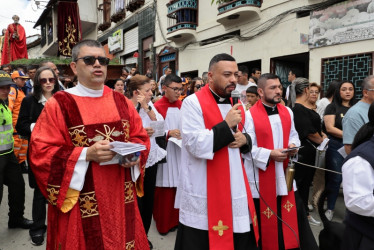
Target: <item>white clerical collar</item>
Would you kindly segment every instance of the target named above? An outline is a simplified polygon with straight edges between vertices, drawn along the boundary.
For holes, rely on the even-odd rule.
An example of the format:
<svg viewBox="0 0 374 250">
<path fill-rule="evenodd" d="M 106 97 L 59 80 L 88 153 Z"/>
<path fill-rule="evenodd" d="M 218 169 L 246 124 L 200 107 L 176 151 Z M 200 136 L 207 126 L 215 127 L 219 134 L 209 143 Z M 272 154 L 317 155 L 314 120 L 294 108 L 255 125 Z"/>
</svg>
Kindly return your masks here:
<svg viewBox="0 0 374 250">
<path fill-rule="evenodd" d="M 75 87 L 67 89 L 65 91 L 71 94 L 84 97 L 101 97 L 103 94 L 104 88 L 103 88 L 100 90 L 95 90 L 88 88 L 83 85 L 78 81 L 78 83 Z"/>
<path fill-rule="evenodd" d="M 209 85 L 209 87 L 210 91 L 217 97 L 219 98 L 219 102 L 223 102 L 227 99 L 225 98 L 223 98 L 221 97 L 213 91 L 210 87 Z"/>
<path fill-rule="evenodd" d="M 266 104 L 262 102 L 263 105 L 267 107 L 272 109 L 273 113 L 274 112 L 277 106 L 275 103 L 274 106 L 271 106 Z"/>
</svg>

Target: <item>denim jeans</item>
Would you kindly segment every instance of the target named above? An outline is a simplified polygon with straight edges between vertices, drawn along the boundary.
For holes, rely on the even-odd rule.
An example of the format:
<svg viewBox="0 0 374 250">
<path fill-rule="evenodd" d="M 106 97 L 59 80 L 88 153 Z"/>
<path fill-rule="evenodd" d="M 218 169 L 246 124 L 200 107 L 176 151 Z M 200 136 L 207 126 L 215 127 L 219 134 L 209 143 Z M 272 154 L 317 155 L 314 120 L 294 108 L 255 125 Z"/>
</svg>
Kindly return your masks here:
<svg viewBox="0 0 374 250">
<path fill-rule="evenodd" d="M 326 168 L 330 170 L 336 171 L 342 173 L 342 167 L 344 159 L 338 151 L 340 148 L 344 146 L 342 142 L 335 139 L 331 137 L 328 144 L 328 148 L 326 152 Z M 342 175 L 326 171 L 325 176 L 325 188 L 328 192 L 327 199 L 327 208 L 330 210 L 334 210 L 336 201 L 338 197 L 340 186 L 342 182 Z"/>
</svg>

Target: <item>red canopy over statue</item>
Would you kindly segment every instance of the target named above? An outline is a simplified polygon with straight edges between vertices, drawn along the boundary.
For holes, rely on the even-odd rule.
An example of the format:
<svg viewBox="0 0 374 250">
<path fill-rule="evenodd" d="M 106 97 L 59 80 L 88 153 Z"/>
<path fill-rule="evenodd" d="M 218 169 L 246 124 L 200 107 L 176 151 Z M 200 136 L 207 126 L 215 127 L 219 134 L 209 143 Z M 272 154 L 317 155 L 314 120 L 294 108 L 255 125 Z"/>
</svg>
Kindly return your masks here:
<svg viewBox="0 0 374 250">
<path fill-rule="evenodd" d="M 28 58 L 26 42 L 26 36 L 24 28 L 18 23 L 19 17 L 17 16 L 13 16 L 14 23 L 8 25 L 8 27 L 4 37 L 3 52 L 2 50 L 1 65 L 7 64 L 15 60 L 24 58 Z"/>
</svg>

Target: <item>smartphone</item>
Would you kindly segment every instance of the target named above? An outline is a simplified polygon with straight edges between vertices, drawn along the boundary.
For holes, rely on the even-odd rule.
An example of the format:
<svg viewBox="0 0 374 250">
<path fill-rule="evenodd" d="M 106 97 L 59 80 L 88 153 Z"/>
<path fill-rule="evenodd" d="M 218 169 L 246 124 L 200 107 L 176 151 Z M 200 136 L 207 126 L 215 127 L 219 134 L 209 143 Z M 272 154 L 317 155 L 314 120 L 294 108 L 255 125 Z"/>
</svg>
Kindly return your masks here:
<svg viewBox="0 0 374 250">
<path fill-rule="evenodd" d="M 286 153 L 294 150 L 297 149 L 303 148 L 303 146 L 298 146 L 300 147 L 295 147 L 289 148 L 285 150 L 282 151 L 282 153 Z"/>
</svg>

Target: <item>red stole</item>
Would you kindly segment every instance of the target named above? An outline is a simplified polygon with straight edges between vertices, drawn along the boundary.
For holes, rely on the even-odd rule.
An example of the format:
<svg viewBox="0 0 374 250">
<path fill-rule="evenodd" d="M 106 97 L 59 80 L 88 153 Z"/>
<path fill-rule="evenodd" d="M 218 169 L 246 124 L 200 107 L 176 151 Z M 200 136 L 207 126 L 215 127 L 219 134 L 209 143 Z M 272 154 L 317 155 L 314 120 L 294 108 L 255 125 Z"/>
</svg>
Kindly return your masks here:
<svg viewBox="0 0 374 250">
<path fill-rule="evenodd" d="M 178 100 L 172 103 L 170 103 L 168 99 L 164 96 L 161 99 L 154 103 L 154 106 L 158 112 L 162 115 L 165 120 L 167 112 L 167 111 L 169 107 L 176 107 L 179 109 L 181 108 L 182 102 L 183 101 Z"/>
<path fill-rule="evenodd" d="M 269 149 L 274 149 L 273 138 L 270 121 L 264 106 L 261 101 L 258 101 L 250 110 L 253 119 L 258 147 L 261 147 Z M 265 203 L 260 199 L 262 248 L 264 250 L 273 250 L 278 249 L 278 233 L 277 218 Z M 260 193 L 266 202 L 275 213 L 278 214 L 277 209 L 276 181 L 275 168 L 275 162 L 270 160 L 266 171 L 259 171 Z M 294 192 L 293 190 L 286 196 L 282 196 L 282 218 L 296 233 L 298 238 L 298 230 L 296 206 Z M 283 130 L 283 147 L 288 148 L 289 137 L 291 128 L 291 118 L 287 108 L 280 104 L 276 104 L 281 121 Z M 283 223 L 282 225 L 284 239 L 285 249 L 298 248 L 298 243 L 292 231 Z M 286 169 L 288 163 L 288 159 L 283 162 L 284 169 Z"/>
<path fill-rule="evenodd" d="M 215 152 L 213 160 L 207 160 L 207 190 L 208 212 L 208 221 L 209 243 L 210 249 L 219 250 L 227 250 L 234 249 L 233 232 L 233 228 L 232 207 L 229 159 L 228 147 L 225 147 L 216 152 Z M 206 128 L 210 129 L 219 123 L 223 121 L 221 113 L 218 106 L 211 92 L 208 85 L 196 94 L 200 104 Z M 250 191 L 249 184 L 246 173 L 242 164 L 243 175 L 246 188 L 249 210 L 253 223 L 254 231 L 257 243 L 259 238 L 257 218 L 251 192 Z M 240 123 L 237 127 L 241 132 L 243 128 Z M 243 114 L 245 114 L 242 105 L 239 108 Z M 244 122 L 243 117 L 241 122 Z"/>
</svg>

